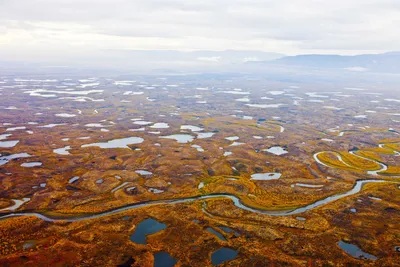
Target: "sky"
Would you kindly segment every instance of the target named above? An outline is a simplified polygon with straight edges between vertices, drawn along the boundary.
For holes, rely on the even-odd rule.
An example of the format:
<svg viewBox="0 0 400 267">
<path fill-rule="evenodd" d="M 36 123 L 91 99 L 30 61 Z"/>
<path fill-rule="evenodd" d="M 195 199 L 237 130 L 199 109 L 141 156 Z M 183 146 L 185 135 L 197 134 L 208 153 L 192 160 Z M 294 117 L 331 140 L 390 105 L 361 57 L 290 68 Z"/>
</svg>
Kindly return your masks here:
<svg viewBox="0 0 400 267">
<path fill-rule="evenodd" d="M 288 55 L 316 53 L 350 55 L 366 53 L 377 53 L 400 50 L 400 0 L 204 0 L 200 1 L 184 0 L 0 0 L 0 56 L 4 59 L 35 59 L 79 57 L 85 55 L 95 56 L 108 50 L 176 50 L 184 51 L 203 50 L 255 50 L 282 53 Z"/>
</svg>

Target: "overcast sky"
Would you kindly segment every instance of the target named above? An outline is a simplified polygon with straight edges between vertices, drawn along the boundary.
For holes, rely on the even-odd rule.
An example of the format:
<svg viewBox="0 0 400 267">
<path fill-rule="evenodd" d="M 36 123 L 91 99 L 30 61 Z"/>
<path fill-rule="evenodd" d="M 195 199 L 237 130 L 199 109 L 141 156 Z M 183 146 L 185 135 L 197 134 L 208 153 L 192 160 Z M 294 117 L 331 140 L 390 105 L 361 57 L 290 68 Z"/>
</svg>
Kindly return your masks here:
<svg viewBox="0 0 400 267">
<path fill-rule="evenodd" d="M 61 54 L 68 56 L 107 49 L 218 50 L 232 49 L 239 50 L 258 50 L 288 54 L 330 53 L 341 54 L 375 53 L 400 50 L 400 0 L 200 0 L 19 0 L 0 0 L 0 54 L 3 58 L 22 57 L 47 57 Z"/>
</svg>

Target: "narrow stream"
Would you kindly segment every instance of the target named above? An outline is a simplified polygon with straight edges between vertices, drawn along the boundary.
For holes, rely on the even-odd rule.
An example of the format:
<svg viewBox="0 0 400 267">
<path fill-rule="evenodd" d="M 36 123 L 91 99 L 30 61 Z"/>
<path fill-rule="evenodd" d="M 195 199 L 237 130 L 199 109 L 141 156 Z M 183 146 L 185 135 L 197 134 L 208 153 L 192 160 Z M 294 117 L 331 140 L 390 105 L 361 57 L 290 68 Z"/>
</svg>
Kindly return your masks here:
<svg viewBox="0 0 400 267">
<path fill-rule="evenodd" d="M 242 203 L 238 197 L 228 194 L 213 194 L 194 197 L 183 198 L 179 199 L 161 200 L 142 202 L 129 205 L 100 213 L 77 216 L 73 215 L 62 217 L 49 216 L 41 213 L 33 212 L 22 212 L 10 213 L 0 217 L 0 219 L 13 218 L 11 217 L 33 216 L 48 222 L 63 221 L 70 222 L 81 221 L 103 217 L 110 215 L 116 214 L 123 211 L 156 205 L 172 204 L 176 204 L 208 199 L 223 198 L 227 198 L 232 200 L 235 206 L 243 210 L 255 213 L 273 216 L 286 216 L 303 213 L 342 198 L 353 195 L 361 191 L 364 184 L 371 183 L 391 183 L 390 181 L 380 180 L 361 180 L 356 182 L 355 186 L 349 191 L 336 195 L 330 196 L 305 206 L 291 210 L 263 210 L 247 206 Z"/>
<path fill-rule="evenodd" d="M 355 153 L 356 151 L 357 150 L 353 150 L 348 152 L 353 155 L 362 159 L 371 161 L 379 165 L 380 165 L 381 168 L 379 170 L 371 171 L 367 171 L 368 174 L 373 175 L 379 175 L 379 172 L 382 172 L 388 170 L 388 166 L 385 164 L 381 162 L 365 157 L 359 155 Z"/>
<path fill-rule="evenodd" d="M 356 154 L 357 150 L 350 150 L 349 153 L 359 158 L 366 160 L 371 161 L 379 165 L 381 169 L 375 170 L 366 170 L 367 174 L 371 175 L 378 176 L 380 172 L 383 172 L 388 170 L 388 166 L 385 164 L 379 161 L 369 158 Z M 362 169 L 356 167 L 345 162 L 339 153 L 335 152 L 323 151 L 316 153 L 313 156 L 314 160 L 318 163 L 322 165 L 331 168 L 335 168 L 333 167 L 328 165 L 321 161 L 318 157 L 320 154 L 325 153 L 331 153 L 335 154 L 335 155 L 340 162 L 351 168 L 362 170 Z M 385 144 L 379 144 L 379 148 L 383 148 Z M 394 153 L 396 157 L 398 152 L 392 149 L 390 149 L 394 152 Z M 391 148 L 386 148 L 389 149 Z"/>
</svg>

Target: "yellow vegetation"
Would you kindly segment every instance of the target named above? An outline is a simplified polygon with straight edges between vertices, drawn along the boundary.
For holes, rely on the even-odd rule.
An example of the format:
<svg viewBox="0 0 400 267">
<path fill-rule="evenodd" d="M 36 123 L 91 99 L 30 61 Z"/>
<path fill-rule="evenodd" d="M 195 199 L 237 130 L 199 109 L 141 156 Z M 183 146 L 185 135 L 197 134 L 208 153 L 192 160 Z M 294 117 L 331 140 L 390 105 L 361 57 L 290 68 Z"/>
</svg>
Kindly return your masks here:
<svg viewBox="0 0 400 267">
<path fill-rule="evenodd" d="M 379 173 L 383 175 L 394 176 L 400 176 L 400 166 L 390 166 L 387 168 L 389 169 L 383 172 L 381 172 Z"/>
<path fill-rule="evenodd" d="M 322 153 L 317 156 L 320 161 L 329 166 L 342 169 L 355 171 L 356 169 L 346 165 L 338 159 L 336 154 L 334 154 L 331 152 L 325 152 L 323 153 Z"/>
<path fill-rule="evenodd" d="M 357 168 L 365 170 L 376 170 L 380 169 L 380 165 L 376 163 L 373 161 L 361 158 L 353 155 L 347 152 L 342 152 L 341 154 L 343 161 Z"/>
</svg>

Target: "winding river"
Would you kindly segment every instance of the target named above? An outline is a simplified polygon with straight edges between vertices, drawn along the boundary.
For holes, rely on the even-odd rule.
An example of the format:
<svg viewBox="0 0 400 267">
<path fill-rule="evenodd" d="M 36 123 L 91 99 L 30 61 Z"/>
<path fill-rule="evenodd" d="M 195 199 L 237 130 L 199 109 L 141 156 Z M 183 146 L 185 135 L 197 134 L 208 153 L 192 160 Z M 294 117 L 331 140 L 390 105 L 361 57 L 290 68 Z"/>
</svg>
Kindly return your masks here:
<svg viewBox="0 0 400 267">
<path fill-rule="evenodd" d="M 391 183 L 391 181 L 379 180 L 359 180 L 352 189 L 346 192 L 324 198 L 311 204 L 298 208 L 290 210 L 264 210 L 251 207 L 242 203 L 238 197 L 228 194 L 214 194 L 192 197 L 178 199 L 162 200 L 150 201 L 133 204 L 103 212 L 94 214 L 90 214 L 78 216 L 73 215 L 62 217 L 51 216 L 36 212 L 21 212 L 11 213 L 1 216 L 0 219 L 4 219 L 16 217 L 24 217 L 33 216 L 48 222 L 54 222 L 58 221 L 71 222 L 81 221 L 104 217 L 133 209 L 157 205 L 169 205 L 189 202 L 201 200 L 220 198 L 224 198 L 231 199 L 236 207 L 250 212 L 272 216 L 286 216 L 298 214 L 308 211 L 332 202 L 345 197 L 359 193 L 364 185 L 370 183 Z"/>
<path fill-rule="evenodd" d="M 380 175 L 380 173 L 388 170 L 388 166 L 385 164 L 379 161 L 369 158 L 356 154 L 357 150 L 350 150 L 349 153 L 359 158 L 366 160 L 371 161 L 379 165 L 381 167 L 377 170 L 366 170 L 367 174 L 376 176 Z M 313 156 L 314 160 L 318 163 L 326 167 L 332 168 L 336 168 L 327 164 L 326 164 L 319 159 L 318 156 L 323 153 L 331 153 L 335 155 L 340 162 L 349 167 L 358 170 L 364 170 L 364 169 L 359 168 L 350 164 L 346 163 L 338 152 L 330 151 L 320 151 L 322 152 L 315 153 Z M 400 152 L 397 151 L 390 148 L 385 147 L 385 144 L 379 144 L 379 147 L 391 150 L 394 154 L 394 156 L 399 156 Z M 394 177 L 396 176 L 391 176 Z"/>
<path fill-rule="evenodd" d="M 380 169 L 377 170 L 367 171 L 368 174 L 373 175 L 379 175 L 379 172 L 387 171 L 388 170 L 388 166 L 385 164 L 381 162 L 365 157 L 361 156 L 357 154 L 356 155 L 356 150 L 352 150 L 348 152 L 353 155 L 362 159 L 372 161 L 380 166 Z"/>
<path fill-rule="evenodd" d="M 286 216 L 298 214 L 317 208 L 342 198 L 356 194 L 360 192 L 364 184 L 371 183 L 391 182 L 392 181 L 378 180 L 358 180 L 352 189 L 346 192 L 327 197 L 305 206 L 290 210 L 270 210 L 258 209 L 253 207 L 247 206 L 241 202 L 239 198 L 230 194 L 212 194 L 200 196 L 176 199 L 172 199 L 141 202 L 117 208 L 107 211 L 99 213 L 82 215 L 66 215 L 63 217 L 52 216 L 37 212 L 22 212 L 7 213 L 0 217 L 0 219 L 4 219 L 16 217 L 24 217 L 33 216 L 48 222 L 54 222 L 58 221 L 71 222 L 81 221 L 98 218 L 115 214 L 128 210 L 157 205 L 169 205 L 189 202 L 208 199 L 223 198 L 231 199 L 236 207 L 250 212 L 272 216 Z M 372 161 L 380 166 L 379 170 L 365 171 L 370 175 L 379 175 L 379 173 L 388 170 L 388 165 L 370 158 L 364 157 L 357 154 L 355 149 L 348 152 L 362 159 Z M 313 154 L 313 157 L 316 162 L 327 167 L 334 168 L 321 161 L 318 157 L 321 153 L 327 153 L 330 151 L 324 151 Z M 329 152 L 334 154 L 338 160 L 347 166 L 356 169 L 360 169 L 345 162 L 339 153 L 335 152 Z M 379 148 L 384 148 L 385 144 L 379 144 Z M 399 152 L 391 149 L 395 154 L 396 157 Z"/>
</svg>

